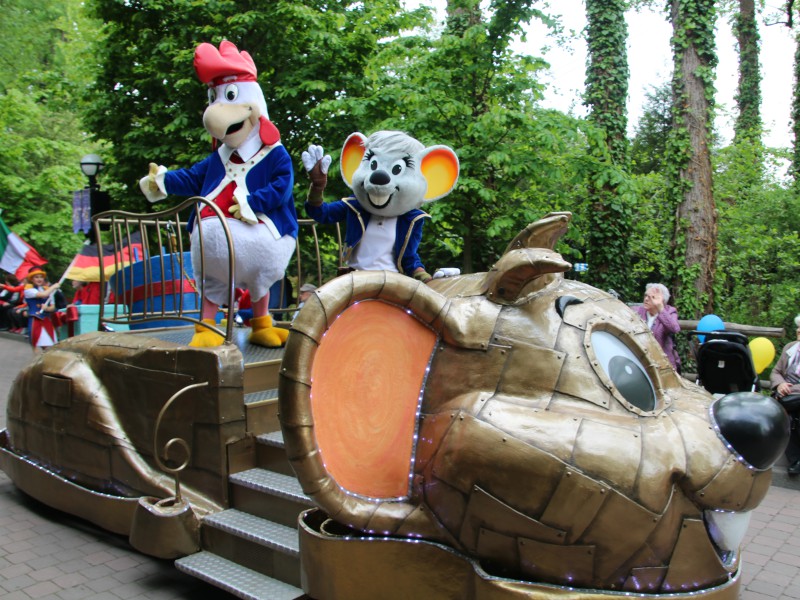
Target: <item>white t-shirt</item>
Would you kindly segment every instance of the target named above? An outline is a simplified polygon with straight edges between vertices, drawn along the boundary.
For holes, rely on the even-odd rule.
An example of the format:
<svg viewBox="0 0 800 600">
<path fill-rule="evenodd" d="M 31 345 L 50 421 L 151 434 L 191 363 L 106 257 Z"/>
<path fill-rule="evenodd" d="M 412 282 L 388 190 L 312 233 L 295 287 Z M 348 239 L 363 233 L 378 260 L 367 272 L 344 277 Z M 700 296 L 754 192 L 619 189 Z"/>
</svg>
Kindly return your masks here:
<svg viewBox="0 0 800 600">
<path fill-rule="evenodd" d="M 357 270 L 382 270 L 399 272 L 393 258 L 393 251 L 396 235 L 396 225 L 397 217 L 379 217 L 372 214 L 365 232 L 360 242 L 356 247 L 349 264 L 353 268 Z"/>
</svg>

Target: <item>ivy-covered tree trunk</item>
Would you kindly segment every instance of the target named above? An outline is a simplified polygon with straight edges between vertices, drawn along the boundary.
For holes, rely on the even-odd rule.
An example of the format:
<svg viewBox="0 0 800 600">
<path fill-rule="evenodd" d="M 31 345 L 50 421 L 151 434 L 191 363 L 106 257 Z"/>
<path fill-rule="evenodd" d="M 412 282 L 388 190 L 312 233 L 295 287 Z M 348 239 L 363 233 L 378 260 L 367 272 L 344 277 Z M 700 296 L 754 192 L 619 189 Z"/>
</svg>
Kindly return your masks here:
<svg viewBox="0 0 800 600">
<path fill-rule="evenodd" d="M 601 128 L 606 134 L 606 148 L 600 147 L 601 155 L 595 157 L 598 168 L 590 181 L 591 206 L 587 236 L 587 253 L 590 266 L 588 279 L 593 285 L 603 288 L 613 288 L 628 296 L 637 291 L 626 289 L 630 279 L 627 274 L 630 266 L 628 245 L 631 226 L 631 211 L 620 190 L 619 182 L 609 180 L 601 174 L 607 172 L 601 165 L 610 160 L 627 172 L 628 151 L 626 102 L 628 89 L 629 71 L 626 46 L 627 26 L 624 13 L 627 3 L 623 0 L 586 0 L 588 60 L 584 103 L 591 108 L 589 119 Z"/>
<path fill-rule="evenodd" d="M 675 295 L 677 306 L 682 318 L 697 318 L 713 309 L 713 289 L 717 250 L 717 219 L 713 191 L 713 182 L 710 149 L 714 89 L 713 72 L 717 62 L 714 40 L 714 29 L 716 10 L 713 0 L 671 0 L 671 16 L 673 27 L 672 45 L 674 56 L 673 94 L 673 128 L 667 163 L 668 175 L 670 179 L 669 192 L 676 208 L 673 246 L 675 261 Z"/>
<path fill-rule="evenodd" d="M 794 73 L 794 79 L 793 96 L 791 117 L 792 119 L 793 149 L 791 170 L 795 192 L 800 196 L 800 32 L 795 35 Z"/>
<path fill-rule="evenodd" d="M 734 30 L 737 38 L 739 54 L 739 76 L 736 97 L 738 113 L 735 125 L 735 142 L 740 142 L 746 140 L 759 143 L 763 128 L 760 110 L 761 100 L 761 93 L 760 89 L 761 75 L 759 60 L 760 38 L 756 19 L 755 0 L 739 0 L 739 11 L 736 16 L 734 24 Z"/>
</svg>

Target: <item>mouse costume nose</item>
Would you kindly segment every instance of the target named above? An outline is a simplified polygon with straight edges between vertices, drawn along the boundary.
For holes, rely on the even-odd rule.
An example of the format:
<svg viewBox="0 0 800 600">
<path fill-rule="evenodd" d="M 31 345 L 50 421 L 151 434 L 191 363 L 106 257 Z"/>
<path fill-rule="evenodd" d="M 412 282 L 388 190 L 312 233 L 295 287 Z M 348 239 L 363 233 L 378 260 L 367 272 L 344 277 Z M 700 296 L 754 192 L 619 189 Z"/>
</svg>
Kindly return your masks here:
<svg viewBox="0 0 800 600">
<path fill-rule="evenodd" d="M 751 466 L 760 470 L 765 470 L 771 467 L 783 453 L 788 442 L 790 431 L 790 420 L 785 410 L 772 398 L 753 392 L 739 392 L 725 395 L 712 405 L 712 417 L 720 434 L 731 448 Z"/>
<path fill-rule="evenodd" d="M 376 170 L 371 174 L 369 178 L 369 182 L 374 185 L 386 185 L 390 183 L 391 179 L 389 175 L 386 171 L 382 170 Z"/>
</svg>

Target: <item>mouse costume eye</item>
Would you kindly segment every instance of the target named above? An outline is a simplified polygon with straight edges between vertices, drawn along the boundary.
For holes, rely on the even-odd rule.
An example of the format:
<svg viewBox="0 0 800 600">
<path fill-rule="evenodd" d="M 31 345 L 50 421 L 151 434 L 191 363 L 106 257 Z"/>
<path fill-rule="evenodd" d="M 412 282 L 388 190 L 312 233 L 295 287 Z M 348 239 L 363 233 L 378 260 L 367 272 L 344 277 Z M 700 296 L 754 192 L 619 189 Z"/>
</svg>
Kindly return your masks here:
<svg viewBox="0 0 800 600">
<path fill-rule="evenodd" d="M 231 102 L 235 101 L 239 94 L 239 90 L 237 84 L 231 84 L 226 87 L 224 93 L 224 97 L 227 101 Z"/>
<path fill-rule="evenodd" d="M 403 172 L 405 163 L 403 162 L 399 162 L 393 165 L 391 170 L 392 174 L 396 176 L 401 174 Z"/>
<path fill-rule="evenodd" d="M 378 161 L 376 160 L 372 160 L 369 165 L 371 170 L 374 171 L 378 169 Z"/>
<path fill-rule="evenodd" d="M 624 341 L 609 331 L 595 330 L 590 333 L 591 346 L 597 361 L 593 361 L 595 369 L 603 380 L 609 382 L 612 393 L 622 399 L 627 408 L 647 412 L 655 411 L 657 404 L 657 396 L 651 379 L 641 361 L 625 343 Z"/>
<path fill-rule="evenodd" d="M 209 89 L 208 87 L 208 101 L 209 105 L 214 103 L 217 97 L 216 90 L 214 87 L 210 87 Z"/>
</svg>

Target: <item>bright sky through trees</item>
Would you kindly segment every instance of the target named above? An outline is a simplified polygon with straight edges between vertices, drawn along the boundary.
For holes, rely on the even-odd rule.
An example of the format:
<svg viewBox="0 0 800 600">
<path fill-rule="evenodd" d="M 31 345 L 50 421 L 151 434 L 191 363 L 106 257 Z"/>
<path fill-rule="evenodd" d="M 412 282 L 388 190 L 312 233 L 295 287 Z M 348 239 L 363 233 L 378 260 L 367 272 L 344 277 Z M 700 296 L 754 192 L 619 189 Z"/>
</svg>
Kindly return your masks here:
<svg viewBox="0 0 800 600">
<path fill-rule="evenodd" d="M 586 45 L 581 32 L 586 23 L 583 0 L 560 0 L 551 5 L 553 11 L 561 13 L 565 29 L 577 31 L 579 35 L 564 48 L 559 48 L 545 38 L 545 27 L 534 23 L 529 30 L 527 44 L 518 48 L 534 54 L 541 54 L 539 49 L 544 45 L 548 46 L 547 52 L 543 54 L 552 66 L 549 82 L 551 86 L 544 105 L 583 116 L 587 112 L 580 99 L 584 87 L 586 56 Z M 629 115 L 629 131 L 633 131 L 641 115 L 646 93 L 653 85 L 657 86 L 671 78 L 672 62 L 669 44 L 671 28 L 663 12 L 628 13 L 630 78 L 628 105 Z M 788 28 L 782 25 L 764 26 L 760 26 L 761 43 L 762 89 L 762 116 L 766 131 L 765 142 L 768 146 L 788 147 L 792 144 L 789 120 L 792 90 L 792 67 L 794 44 Z M 719 64 L 716 70 L 717 106 L 716 126 L 724 144 L 731 141 L 736 108 L 734 99 L 738 78 L 738 58 L 735 39 L 726 18 L 718 18 L 717 50 Z"/>
</svg>

